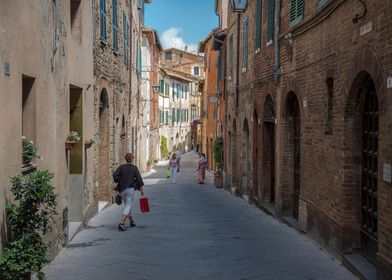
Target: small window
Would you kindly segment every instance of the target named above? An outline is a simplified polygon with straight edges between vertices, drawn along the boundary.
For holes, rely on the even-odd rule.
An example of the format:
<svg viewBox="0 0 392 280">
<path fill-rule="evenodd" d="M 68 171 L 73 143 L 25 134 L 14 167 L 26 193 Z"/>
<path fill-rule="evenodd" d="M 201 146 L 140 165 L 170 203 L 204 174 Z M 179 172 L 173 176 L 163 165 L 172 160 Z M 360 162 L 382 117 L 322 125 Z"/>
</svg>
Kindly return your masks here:
<svg viewBox="0 0 392 280">
<path fill-rule="evenodd" d="M 82 39 L 82 22 L 81 15 L 82 17 L 81 6 L 81 0 L 71 0 L 71 14 L 70 12 L 71 20 L 71 33 L 73 38 L 77 41 L 81 43 Z"/>
<path fill-rule="evenodd" d="M 199 76 L 199 67 L 197 66 L 195 66 L 193 70 L 194 70 L 194 74 L 195 76 Z"/>
<path fill-rule="evenodd" d="M 166 51 L 165 54 L 165 60 L 172 60 L 172 51 Z"/>
</svg>

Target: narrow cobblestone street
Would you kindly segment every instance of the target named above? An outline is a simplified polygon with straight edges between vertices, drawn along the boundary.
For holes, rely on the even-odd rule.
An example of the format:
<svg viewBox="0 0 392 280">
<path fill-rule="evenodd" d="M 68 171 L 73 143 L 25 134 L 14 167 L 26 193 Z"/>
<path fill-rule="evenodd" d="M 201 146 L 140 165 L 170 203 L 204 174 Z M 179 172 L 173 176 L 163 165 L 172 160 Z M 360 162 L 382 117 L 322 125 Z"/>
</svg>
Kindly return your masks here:
<svg viewBox="0 0 392 280">
<path fill-rule="evenodd" d="M 150 201 L 151 213 L 142 216 L 136 203 L 134 213 L 137 227 L 119 233 L 117 226 L 121 208 L 116 205 L 107 208 L 91 220 L 87 228 L 78 234 L 45 270 L 48 279 L 85 279 L 118 279 L 147 280 L 174 279 L 178 280 L 193 279 L 229 280 L 272 279 L 356 279 L 352 274 L 306 236 L 268 216 L 258 209 L 222 190 L 214 188 L 210 177 L 206 185 L 196 185 L 195 153 L 183 156 L 182 168 L 177 180 L 177 184 L 173 185 L 165 177 L 165 167 L 159 166 L 156 172 L 145 178 L 146 193 Z"/>
</svg>

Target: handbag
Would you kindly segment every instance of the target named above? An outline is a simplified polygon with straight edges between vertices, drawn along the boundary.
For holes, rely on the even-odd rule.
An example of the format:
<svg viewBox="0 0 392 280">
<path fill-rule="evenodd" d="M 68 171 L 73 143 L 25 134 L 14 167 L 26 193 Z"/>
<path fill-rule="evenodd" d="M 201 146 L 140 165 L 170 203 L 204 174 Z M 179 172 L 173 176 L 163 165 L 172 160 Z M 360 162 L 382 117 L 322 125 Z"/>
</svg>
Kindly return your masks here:
<svg viewBox="0 0 392 280">
<path fill-rule="evenodd" d="M 171 172 L 168 170 L 166 173 L 166 177 L 168 180 L 171 176 Z"/>
<path fill-rule="evenodd" d="M 150 212 L 149 202 L 147 197 L 144 197 L 140 198 L 140 208 L 142 213 L 146 213 Z"/>
<path fill-rule="evenodd" d="M 122 204 L 122 200 L 120 195 L 118 193 L 115 198 L 115 202 L 117 205 L 121 205 Z"/>
</svg>

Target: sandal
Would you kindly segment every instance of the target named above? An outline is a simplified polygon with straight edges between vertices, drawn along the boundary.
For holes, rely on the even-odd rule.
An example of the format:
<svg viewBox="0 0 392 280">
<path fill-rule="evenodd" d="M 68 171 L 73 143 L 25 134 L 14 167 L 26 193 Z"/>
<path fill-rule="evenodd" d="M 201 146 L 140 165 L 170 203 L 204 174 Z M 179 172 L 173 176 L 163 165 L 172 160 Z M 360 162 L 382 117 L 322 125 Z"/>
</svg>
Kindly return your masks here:
<svg viewBox="0 0 392 280">
<path fill-rule="evenodd" d="M 134 227 L 137 225 L 135 224 L 133 219 L 129 219 L 130 221 L 130 227 Z"/>
<path fill-rule="evenodd" d="M 118 229 L 121 231 L 126 231 L 126 229 L 123 223 L 121 223 L 118 225 Z"/>
</svg>

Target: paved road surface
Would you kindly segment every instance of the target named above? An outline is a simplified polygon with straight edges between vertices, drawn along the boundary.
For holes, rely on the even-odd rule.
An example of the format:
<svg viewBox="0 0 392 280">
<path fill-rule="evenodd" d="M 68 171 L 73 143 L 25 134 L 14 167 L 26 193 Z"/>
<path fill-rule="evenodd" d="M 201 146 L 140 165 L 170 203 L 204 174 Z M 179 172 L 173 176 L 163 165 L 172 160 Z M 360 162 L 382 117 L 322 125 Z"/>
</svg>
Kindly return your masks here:
<svg viewBox="0 0 392 280">
<path fill-rule="evenodd" d="M 211 183 L 204 185 L 196 185 L 196 155 L 192 153 L 182 157 L 182 168 L 177 180 L 177 184 L 173 185 L 165 177 L 165 167 L 158 167 L 158 172 L 150 175 L 145 179 L 146 193 L 149 198 L 152 212 L 142 216 L 137 206 L 134 212 L 137 227 L 121 232 L 117 230 L 118 218 L 121 212 L 121 207 L 114 205 L 104 210 L 90 222 L 88 228 L 79 233 L 45 270 L 49 280 L 75 280 L 84 279 L 105 280 L 118 279 L 141 280 L 186 280 L 190 279 L 211 280 L 275 280 L 356 279 L 352 274 L 306 236 L 272 218 L 253 206 L 223 190 L 216 189 Z"/>
</svg>

